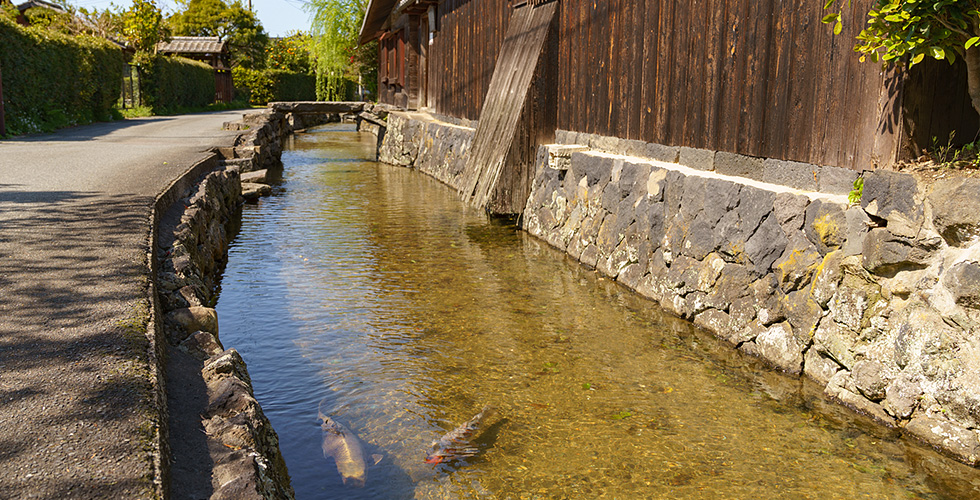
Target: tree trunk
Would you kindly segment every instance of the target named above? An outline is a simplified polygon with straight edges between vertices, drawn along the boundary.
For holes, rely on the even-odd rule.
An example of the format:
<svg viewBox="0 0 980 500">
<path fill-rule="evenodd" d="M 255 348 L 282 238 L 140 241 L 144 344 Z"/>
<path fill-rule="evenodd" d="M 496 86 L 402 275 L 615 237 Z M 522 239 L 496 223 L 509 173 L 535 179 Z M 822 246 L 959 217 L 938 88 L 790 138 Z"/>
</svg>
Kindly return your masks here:
<svg viewBox="0 0 980 500">
<path fill-rule="evenodd" d="M 974 46 L 967 50 L 963 54 L 967 67 L 968 91 L 974 108 L 980 115 L 980 47 Z"/>
</svg>

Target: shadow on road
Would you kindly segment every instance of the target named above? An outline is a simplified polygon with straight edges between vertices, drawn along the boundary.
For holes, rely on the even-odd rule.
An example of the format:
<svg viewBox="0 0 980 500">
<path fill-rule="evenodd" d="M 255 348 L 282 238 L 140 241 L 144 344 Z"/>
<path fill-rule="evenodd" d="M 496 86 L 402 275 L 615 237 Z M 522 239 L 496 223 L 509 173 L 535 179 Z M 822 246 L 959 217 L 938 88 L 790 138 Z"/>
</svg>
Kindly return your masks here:
<svg viewBox="0 0 980 500">
<path fill-rule="evenodd" d="M 147 118 L 141 118 L 127 119 L 109 122 L 101 122 L 62 129 L 51 133 L 26 135 L 0 141 L 0 146 L 5 143 L 21 143 L 63 141 L 89 141 L 120 131 L 133 127 L 154 123 L 158 123 L 175 120 L 175 117 L 151 117 Z"/>
<path fill-rule="evenodd" d="M 4 185 L 0 187 L 0 423 L 0 463 L 0 497 L 134 498 L 145 494 L 152 397 L 147 360 L 146 257 L 149 208 L 151 197 L 127 195 L 110 196 L 68 191 L 26 192 L 7 190 L 16 186 Z"/>
</svg>

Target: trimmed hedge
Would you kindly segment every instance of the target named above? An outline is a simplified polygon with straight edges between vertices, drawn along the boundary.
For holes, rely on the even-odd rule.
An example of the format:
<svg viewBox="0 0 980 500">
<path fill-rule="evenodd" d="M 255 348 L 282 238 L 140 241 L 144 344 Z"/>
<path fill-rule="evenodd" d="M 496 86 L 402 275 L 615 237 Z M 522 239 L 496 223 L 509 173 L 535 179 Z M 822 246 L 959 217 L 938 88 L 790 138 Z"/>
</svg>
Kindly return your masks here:
<svg viewBox="0 0 980 500">
<path fill-rule="evenodd" d="M 315 78 L 312 74 L 270 69 L 264 70 L 256 70 L 248 69 L 238 66 L 233 69 L 233 79 L 236 90 L 236 94 L 248 97 L 250 104 L 257 105 L 263 105 L 273 101 L 309 101 L 316 100 L 315 83 Z"/>
<path fill-rule="evenodd" d="M 141 90 L 148 106 L 156 113 L 171 111 L 180 108 L 204 107 L 215 102 L 216 88 L 214 70 L 210 65 L 201 62 L 179 57 L 156 56 L 140 66 L 142 86 Z"/>
<path fill-rule="evenodd" d="M 124 58 L 121 48 L 107 41 L 89 36 L 69 36 L 38 28 L 24 28 L 0 16 L 0 65 L 3 81 L 3 94 L 7 132 L 12 135 L 51 131 L 55 129 L 100 120 L 113 119 L 112 110 L 120 95 Z"/>
</svg>

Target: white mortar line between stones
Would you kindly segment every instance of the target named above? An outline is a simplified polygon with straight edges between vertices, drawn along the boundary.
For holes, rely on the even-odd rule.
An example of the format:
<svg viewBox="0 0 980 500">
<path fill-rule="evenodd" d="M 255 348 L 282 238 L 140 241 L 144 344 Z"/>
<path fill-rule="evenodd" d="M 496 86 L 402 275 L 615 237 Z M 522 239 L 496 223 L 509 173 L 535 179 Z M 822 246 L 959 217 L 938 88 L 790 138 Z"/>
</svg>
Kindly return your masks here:
<svg viewBox="0 0 980 500">
<path fill-rule="evenodd" d="M 408 119 L 413 119 L 425 122 L 434 123 L 443 126 L 465 130 L 471 131 L 475 132 L 475 128 L 454 124 L 440 120 L 427 113 L 421 112 L 392 112 L 389 114 L 396 114 L 404 117 Z"/>
<path fill-rule="evenodd" d="M 768 183 L 748 178 L 721 174 L 714 172 L 695 169 L 678 163 L 670 163 L 647 158 L 615 154 L 591 150 L 581 153 L 590 155 L 613 159 L 619 159 L 636 163 L 644 163 L 668 170 L 676 171 L 685 175 L 724 180 L 778 193 L 788 193 L 807 196 L 811 201 L 821 199 L 845 205 L 849 205 L 847 195 L 835 195 L 818 192 L 801 190 L 781 185 Z M 569 146 L 556 144 L 547 146 Z"/>
</svg>

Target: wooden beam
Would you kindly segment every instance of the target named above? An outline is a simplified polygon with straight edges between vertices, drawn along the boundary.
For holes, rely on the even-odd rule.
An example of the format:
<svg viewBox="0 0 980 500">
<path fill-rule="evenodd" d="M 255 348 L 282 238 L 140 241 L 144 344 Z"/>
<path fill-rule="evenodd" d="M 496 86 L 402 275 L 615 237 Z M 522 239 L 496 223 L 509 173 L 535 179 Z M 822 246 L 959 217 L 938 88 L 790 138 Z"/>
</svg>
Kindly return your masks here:
<svg viewBox="0 0 980 500">
<path fill-rule="evenodd" d="M 481 112 L 471 151 L 468 156 L 464 173 L 464 199 L 478 207 L 486 209 L 494 202 L 498 183 L 502 175 L 517 175 L 515 166 L 507 162 L 508 153 L 515 141 L 527 139 L 517 137 L 521 118 L 536 69 L 556 12 L 556 1 L 536 7 L 526 6 L 515 9 L 512 13 Z M 524 126 L 523 131 L 526 135 L 532 132 Z M 519 213 L 521 207 L 509 207 Z"/>
</svg>

